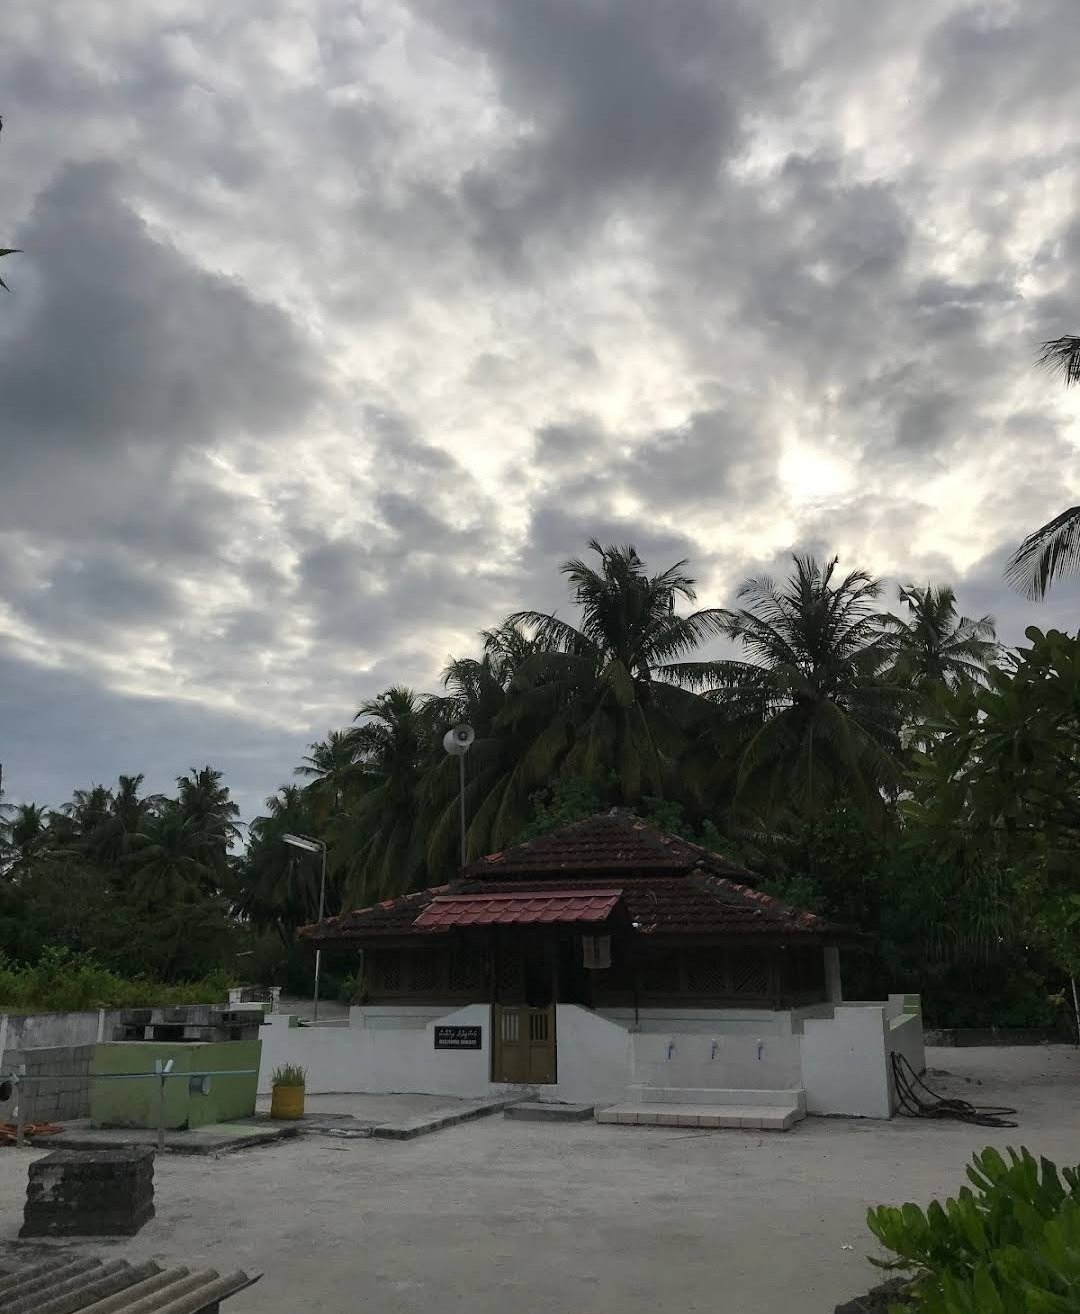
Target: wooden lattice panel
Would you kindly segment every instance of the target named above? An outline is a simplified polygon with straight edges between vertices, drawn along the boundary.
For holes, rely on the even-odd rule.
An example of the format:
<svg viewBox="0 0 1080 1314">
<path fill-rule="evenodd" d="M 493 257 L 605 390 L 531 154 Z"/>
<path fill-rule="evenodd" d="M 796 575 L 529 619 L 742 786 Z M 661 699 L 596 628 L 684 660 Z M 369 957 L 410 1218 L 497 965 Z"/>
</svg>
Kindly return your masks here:
<svg viewBox="0 0 1080 1314">
<path fill-rule="evenodd" d="M 728 993 L 728 967 L 723 951 L 715 951 L 706 950 L 694 953 L 687 962 L 687 983 L 689 990 L 695 993 L 718 996 Z"/>
<path fill-rule="evenodd" d="M 381 952 L 369 956 L 369 968 L 372 991 L 377 994 L 392 994 L 400 992 L 402 979 L 400 959 L 395 953 Z"/>
<path fill-rule="evenodd" d="M 648 956 L 642 960 L 639 970 L 640 991 L 647 994 L 669 994 L 678 993 L 680 989 L 679 966 L 677 958 L 672 955 L 659 954 Z"/>
<path fill-rule="evenodd" d="M 759 950 L 745 950 L 732 953 L 730 960 L 730 991 L 734 994 L 761 997 L 769 995 L 770 977 L 768 958 Z"/>
<path fill-rule="evenodd" d="M 496 976 L 499 999 L 510 1000 L 523 995 L 524 985 L 523 965 L 519 957 L 508 953 L 501 953 L 498 959 Z"/>
<path fill-rule="evenodd" d="M 417 994 L 435 993 L 443 988 L 445 969 L 445 960 L 442 953 L 430 951 L 416 951 L 411 954 L 409 959 L 410 977 L 410 992 Z"/>
<path fill-rule="evenodd" d="M 462 952 L 453 954 L 450 960 L 448 972 L 448 987 L 451 993 L 466 993 L 479 991 L 483 985 L 483 964 L 478 954 Z"/>
</svg>

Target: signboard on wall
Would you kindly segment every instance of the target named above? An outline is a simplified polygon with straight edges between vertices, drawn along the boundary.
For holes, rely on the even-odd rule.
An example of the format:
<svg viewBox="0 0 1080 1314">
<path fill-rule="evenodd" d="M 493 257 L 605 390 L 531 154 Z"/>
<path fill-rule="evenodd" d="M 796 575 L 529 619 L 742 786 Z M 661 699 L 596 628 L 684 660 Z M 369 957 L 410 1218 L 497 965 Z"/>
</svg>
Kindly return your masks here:
<svg viewBox="0 0 1080 1314">
<path fill-rule="evenodd" d="M 434 1026 L 434 1050 L 480 1050 L 482 1030 L 480 1026 L 438 1026 Z"/>
</svg>

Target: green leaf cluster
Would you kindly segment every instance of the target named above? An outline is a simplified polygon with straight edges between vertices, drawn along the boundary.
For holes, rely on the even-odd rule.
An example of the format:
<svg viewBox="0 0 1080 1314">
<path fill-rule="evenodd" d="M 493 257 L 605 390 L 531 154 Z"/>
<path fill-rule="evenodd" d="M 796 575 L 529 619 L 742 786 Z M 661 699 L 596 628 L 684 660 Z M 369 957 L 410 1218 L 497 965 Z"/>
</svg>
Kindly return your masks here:
<svg viewBox="0 0 1080 1314">
<path fill-rule="evenodd" d="M 1007 1159 L 991 1146 L 976 1156 L 966 1173 L 971 1184 L 943 1204 L 935 1200 L 924 1210 L 913 1204 L 869 1210 L 868 1227 L 895 1259 L 870 1261 L 881 1267 L 905 1270 L 913 1274 L 907 1303 L 893 1306 L 895 1312 L 913 1309 L 930 1314 L 1076 1314 L 1080 1309 L 1080 1168 L 1059 1169 L 1046 1158 L 1035 1159 L 1027 1149 L 1006 1151 Z"/>
</svg>

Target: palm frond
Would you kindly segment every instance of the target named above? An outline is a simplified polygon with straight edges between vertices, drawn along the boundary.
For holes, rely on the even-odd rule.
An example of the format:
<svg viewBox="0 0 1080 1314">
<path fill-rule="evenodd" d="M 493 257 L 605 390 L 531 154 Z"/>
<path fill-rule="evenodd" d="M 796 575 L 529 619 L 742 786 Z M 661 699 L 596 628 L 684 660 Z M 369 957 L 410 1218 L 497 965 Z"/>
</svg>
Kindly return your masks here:
<svg viewBox="0 0 1080 1314">
<path fill-rule="evenodd" d="M 1073 506 L 1060 514 L 1026 537 L 1010 558 L 1005 568 L 1005 579 L 1014 588 L 1028 598 L 1037 599 L 1044 597 L 1050 584 L 1059 578 L 1067 578 L 1075 575 L 1080 567 L 1080 506 Z"/>
<path fill-rule="evenodd" d="M 1080 337 L 1067 335 L 1043 343 L 1038 363 L 1041 367 L 1062 378 L 1066 386 L 1080 383 Z"/>
</svg>

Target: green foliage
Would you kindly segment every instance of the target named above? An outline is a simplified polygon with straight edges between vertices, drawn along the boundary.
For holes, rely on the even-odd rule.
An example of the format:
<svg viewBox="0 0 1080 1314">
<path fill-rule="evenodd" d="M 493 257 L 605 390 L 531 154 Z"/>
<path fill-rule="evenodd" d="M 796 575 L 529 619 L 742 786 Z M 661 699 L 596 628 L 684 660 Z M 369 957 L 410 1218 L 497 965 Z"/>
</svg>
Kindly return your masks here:
<svg viewBox="0 0 1080 1314">
<path fill-rule="evenodd" d="M 1080 1307 L 1080 1169 L 1067 1168 L 1060 1171 L 1047 1159 L 1036 1160 L 1026 1149 L 1006 1151 L 1008 1160 L 991 1147 L 975 1156 L 967 1174 L 971 1183 L 943 1205 L 934 1200 L 925 1211 L 913 1204 L 869 1210 L 868 1227 L 895 1259 L 870 1261 L 880 1266 L 912 1272 L 911 1308 L 934 1314 L 1024 1314 L 1075 1311 Z"/>
<path fill-rule="evenodd" d="M 549 788 L 537 791 L 532 795 L 533 817 L 514 837 L 514 843 L 523 842 L 561 827 L 594 815 L 604 808 L 614 789 L 615 783 L 612 776 L 605 779 L 573 777 L 558 778 Z"/>
<path fill-rule="evenodd" d="M 34 964 L 19 964 L 0 954 L 0 1011 L 74 1011 L 93 1008 L 116 1008 L 168 1004 L 224 1003 L 235 980 L 221 970 L 198 980 L 172 984 L 146 977 L 126 978 L 100 965 L 89 953 L 73 953 L 64 949 L 45 950 Z"/>
<path fill-rule="evenodd" d="M 271 1077 L 271 1087 L 306 1088 L 306 1067 L 294 1064 L 284 1064 L 274 1068 Z"/>
<path fill-rule="evenodd" d="M 936 717 L 929 723 L 934 732 L 933 746 L 917 758 L 912 797 L 905 810 L 911 825 L 944 853 L 1008 871 L 1027 930 L 1067 973 L 1080 970 L 1080 905 L 1075 874 L 1080 847 L 1080 637 L 1028 628 L 1029 648 L 1019 650 L 1006 668 L 992 672 L 988 687 L 940 695 Z"/>
<path fill-rule="evenodd" d="M 92 956 L 96 964 L 121 978 L 136 977 L 171 982 L 193 981 L 233 967 L 244 933 L 233 914 L 228 850 L 237 811 L 218 772 L 206 766 L 179 778 L 176 797 L 143 794 L 141 775 L 121 776 L 114 790 L 99 786 L 77 791 L 70 802 L 54 813 L 31 804 L 0 808 L 0 955 L 30 965 L 54 948 Z"/>
</svg>

